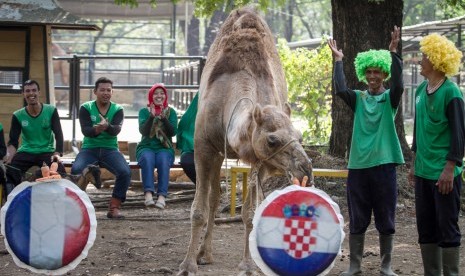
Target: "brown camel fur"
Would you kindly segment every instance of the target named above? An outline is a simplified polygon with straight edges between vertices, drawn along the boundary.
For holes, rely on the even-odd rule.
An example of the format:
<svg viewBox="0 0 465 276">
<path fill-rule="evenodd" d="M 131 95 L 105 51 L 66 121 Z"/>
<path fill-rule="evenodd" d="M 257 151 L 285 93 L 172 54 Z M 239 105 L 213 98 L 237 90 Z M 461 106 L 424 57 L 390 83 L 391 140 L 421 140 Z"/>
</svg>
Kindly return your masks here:
<svg viewBox="0 0 465 276">
<path fill-rule="evenodd" d="M 194 149 L 197 177 L 196 192 L 191 211 L 191 239 L 186 256 L 180 267 L 179 275 L 195 275 L 198 269 L 197 264 L 207 264 L 213 262 L 212 249 L 212 232 L 215 214 L 220 201 L 220 171 L 224 158 L 238 158 L 251 165 L 248 193 L 242 208 L 242 219 L 245 225 L 245 247 L 242 260 L 239 266 L 241 273 L 248 275 L 256 269 L 248 249 L 248 237 L 253 225 L 252 221 L 257 202 L 264 200 L 260 184 L 277 171 L 290 177 L 296 177 L 301 180 L 306 175 L 312 178 L 311 163 L 300 143 L 301 135 L 292 125 L 290 118 L 290 107 L 287 101 L 287 88 L 283 71 L 272 34 L 265 22 L 252 8 L 243 8 L 232 12 L 221 28 L 209 52 L 201 80 L 199 103 L 194 136 Z"/>
</svg>

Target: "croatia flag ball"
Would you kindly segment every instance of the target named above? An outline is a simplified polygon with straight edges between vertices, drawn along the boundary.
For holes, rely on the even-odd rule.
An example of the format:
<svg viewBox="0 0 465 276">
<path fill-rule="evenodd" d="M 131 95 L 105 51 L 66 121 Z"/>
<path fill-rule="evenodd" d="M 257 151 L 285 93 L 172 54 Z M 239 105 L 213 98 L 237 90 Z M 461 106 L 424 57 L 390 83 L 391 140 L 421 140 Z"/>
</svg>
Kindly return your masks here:
<svg viewBox="0 0 465 276">
<path fill-rule="evenodd" d="M 76 267 L 87 255 L 95 240 L 97 223 L 93 206 L 87 194 L 70 181 L 63 179 L 44 182 L 24 182 L 17 186 L 9 195 L 6 203 L 1 210 L 1 232 L 4 237 L 6 247 L 17 265 L 37 273 L 42 273 L 50 275 L 61 275 Z"/>
<path fill-rule="evenodd" d="M 338 206 L 324 191 L 311 187 L 301 187 L 297 185 L 292 185 L 280 190 L 274 191 L 262 202 L 255 213 L 253 221 L 253 228 L 249 237 L 251 255 L 255 262 L 266 275 L 306 276 L 319 275 L 326 275 L 333 267 L 335 258 L 339 254 L 344 237 L 343 227 L 344 223 Z"/>
</svg>

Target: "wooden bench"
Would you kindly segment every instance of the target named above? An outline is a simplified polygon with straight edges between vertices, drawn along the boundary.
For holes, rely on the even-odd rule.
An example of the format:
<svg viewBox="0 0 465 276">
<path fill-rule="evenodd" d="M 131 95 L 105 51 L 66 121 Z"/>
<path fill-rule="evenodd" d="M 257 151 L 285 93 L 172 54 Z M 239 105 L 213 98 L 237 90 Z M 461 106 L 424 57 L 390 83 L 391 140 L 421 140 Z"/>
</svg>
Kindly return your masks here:
<svg viewBox="0 0 465 276">
<path fill-rule="evenodd" d="M 68 167 L 68 168 L 72 167 L 72 165 L 74 161 L 74 159 L 67 159 L 63 158 L 62 160 L 61 158 L 62 164 L 63 162 L 64 167 Z M 139 166 L 137 161 L 127 161 L 128 165 L 129 165 L 130 169 L 140 169 L 140 166 Z M 172 164 L 171 168 L 182 168 L 179 162 L 176 162 Z"/>
<path fill-rule="evenodd" d="M 251 168 L 247 166 L 235 166 L 230 168 L 231 178 L 231 196 L 230 213 L 231 217 L 235 217 L 236 201 L 237 175 L 238 173 L 242 173 L 242 202 L 244 202 L 247 192 L 247 184 L 248 176 Z M 348 174 L 348 170 L 344 169 L 339 170 L 337 169 L 329 169 L 313 168 L 313 173 L 314 177 L 328 177 L 343 178 L 347 178 Z"/>
</svg>

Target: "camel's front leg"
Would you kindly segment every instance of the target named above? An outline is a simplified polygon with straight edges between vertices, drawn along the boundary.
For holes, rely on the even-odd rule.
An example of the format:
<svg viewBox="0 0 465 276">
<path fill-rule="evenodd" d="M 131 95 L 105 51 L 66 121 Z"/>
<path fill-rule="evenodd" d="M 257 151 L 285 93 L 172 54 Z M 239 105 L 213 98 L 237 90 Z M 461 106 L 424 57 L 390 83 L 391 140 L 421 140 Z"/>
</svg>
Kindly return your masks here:
<svg viewBox="0 0 465 276">
<path fill-rule="evenodd" d="M 215 218 L 216 212 L 220 202 L 221 197 L 220 182 L 220 173 L 222 161 L 217 161 L 217 164 L 221 164 L 217 168 L 212 166 L 211 171 L 215 173 L 211 181 L 210 186 L 211 187 L 210 192 L 208 196 L 208 200 L 210 204 L 209 215 L 206 229 L 205 233 L 205 237 L 200 249 L 197 259 L 197 263 L 201 265 L 213 263 L 212 247 L 213 229 L 215 222 Z"/>
<path fill-rule="evenodd" d="M 180 265 L 180 269 L 177 275 L 180 276 L 192 276 L 196 274 L 198 269 L 197 262 L 197 254 L 199 245 L 201 238 L 203 228 L 207 221 L 208 213 L 208 202 L 204 196 L 199 196 L 200 194 L 204 195 L 208 195 L 208 190 L 206 191 L 199 186 L 197 182 L 197 187 L 195 196 L 194 201 L 191 208 L 191 236 L 187 252 L 185 257 L 183 261 Z M 203 192 L 199 192 L 200 189 Z"/>
<path fill-rule="evenodd" d="M 242 218 L 245 228 L 244 240 L 245 244 L 242 259 L 239 265 L 240 273 L 239 275 L 255 275 L 257 267 L 251 257 L 249 249 L 249 236 L 253 226 L 253 219 L 255 210 L 257 207 L 257 200 L 259 204 L 263 199 L 263 193 L 261 189 L 260 185 L 257 185 L 257 179 L 252 179 L 252 176 L 249 180 L 248 190 L 245 201 L 241 210 Z"/>
<path fill-rule="evenodd" d="M 196 191 L 191 210 L 191 238 L 189 244 L 187 253 L 184 260 L 180 265 L 180 270 L 177 275 L 189 276 L 197 274 L 198 267 L 197 260 L 198 260 L 199 246 L 202 239 L 203 230 L 209 219 L 212 215 L 210 214 L 211 206 L 215 207 L 219 203 L 210 202 L 211 198 L 210 194 L 218 193 L 219 187 L 213 187 L 213 191 L 211 193 L 213 180 L 218 186 L 219 172 L 223 159 L 222 157 L 205 149 L 195 151 L 196 168 L 197 176 Z M 211 237 L 210 237 L 206 246 L 202 244 L 202 255 L 209 253 L 211 263 Z M 207 242 L 205 239 L 203 242 Z"/>
</svg>

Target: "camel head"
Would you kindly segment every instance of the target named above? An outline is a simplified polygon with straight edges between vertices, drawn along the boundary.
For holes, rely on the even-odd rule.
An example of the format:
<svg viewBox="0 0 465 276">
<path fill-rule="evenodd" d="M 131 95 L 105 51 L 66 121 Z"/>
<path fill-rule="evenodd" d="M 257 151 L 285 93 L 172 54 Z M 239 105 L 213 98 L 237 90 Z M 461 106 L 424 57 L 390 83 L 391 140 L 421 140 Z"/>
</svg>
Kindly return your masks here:
<svg viewBox="0 0 465 276">
<path fill-rule="evenodd" d="M 267 169 L 269 171 L 277 170 L 285 174 L 290 177 L 297 177 L 301 182 L 304 176 L 308 176 L 311 181 L 313 179 L 311 162 L 304 150 L 301 144 L 302 138 L 301 133 L 294 128 L 290 119 L 290 106 L 286 103 L 282 112 L 278 107 L 271 105 L 267 105 L 263 107 L 258 104 L 254 107 L 253 115 L 252 146 L 256 156 Z"/>
</svg>

